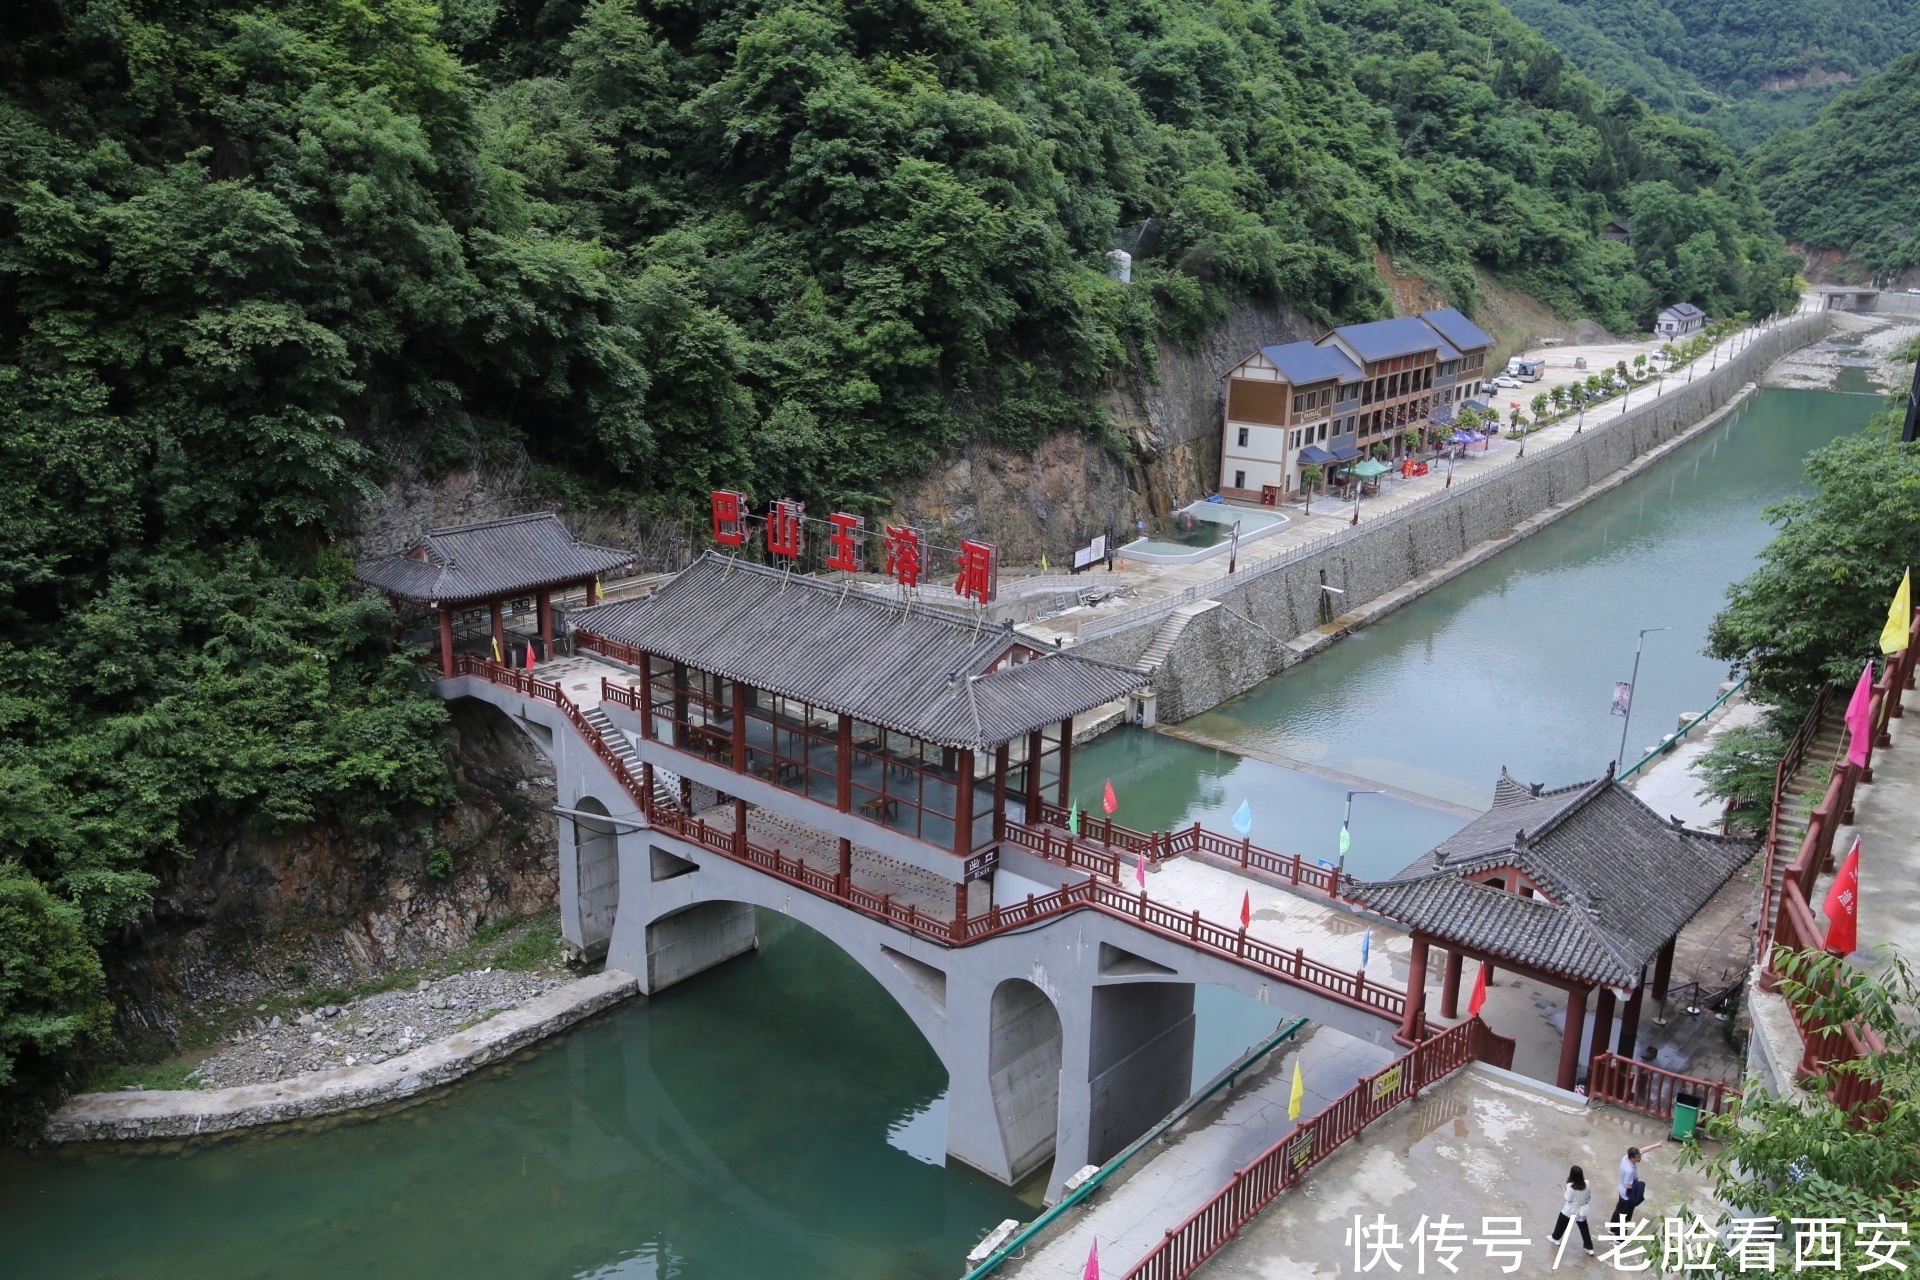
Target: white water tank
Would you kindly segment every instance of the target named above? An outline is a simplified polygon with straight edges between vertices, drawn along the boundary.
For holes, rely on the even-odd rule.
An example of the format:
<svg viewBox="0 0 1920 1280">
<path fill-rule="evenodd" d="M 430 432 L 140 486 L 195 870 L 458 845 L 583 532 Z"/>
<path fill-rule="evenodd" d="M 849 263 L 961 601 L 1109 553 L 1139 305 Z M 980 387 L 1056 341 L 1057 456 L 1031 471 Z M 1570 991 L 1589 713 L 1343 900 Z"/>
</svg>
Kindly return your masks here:
<svg viewBox="0 0 1920 1280">
<path fill-rule="evenodd" d="M 1124 250 L 1114 249 L 1107 252 L 1108 272 L 1110 277 L 1124 284 L 1131 281 L 1131 254 Z"/>
</svg>

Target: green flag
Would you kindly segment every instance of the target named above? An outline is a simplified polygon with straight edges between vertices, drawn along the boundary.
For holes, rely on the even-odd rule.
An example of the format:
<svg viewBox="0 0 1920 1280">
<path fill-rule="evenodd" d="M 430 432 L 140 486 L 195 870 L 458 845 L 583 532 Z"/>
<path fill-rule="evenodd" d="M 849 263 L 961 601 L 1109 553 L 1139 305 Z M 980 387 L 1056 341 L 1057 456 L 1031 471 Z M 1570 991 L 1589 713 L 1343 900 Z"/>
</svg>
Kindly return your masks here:
<svg viewBox="0 0 1920 1280">
<path fill-rule="evenodd" d="M 1340 831 L 1339 842 L 1339 853 L 1343 858 L 1349 850 L 1351 841 L 1348 827 L 1344 823 Z"/>
<path fill-rule="evenodd" d="M 1068 819 L 1068 826 L 1071 833 L 1078 834 L 1080 822 L 1080 813 L 1076 799 L 1072 803 Z"/>
</svg>

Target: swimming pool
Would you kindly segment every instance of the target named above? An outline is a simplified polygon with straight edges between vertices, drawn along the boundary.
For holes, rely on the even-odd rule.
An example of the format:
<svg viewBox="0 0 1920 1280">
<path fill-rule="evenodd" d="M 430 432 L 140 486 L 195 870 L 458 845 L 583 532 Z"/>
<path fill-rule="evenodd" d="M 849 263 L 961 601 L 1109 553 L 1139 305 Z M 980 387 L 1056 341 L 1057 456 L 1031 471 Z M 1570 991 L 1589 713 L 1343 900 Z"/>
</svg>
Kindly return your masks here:
<svg viewBox="0 0 1920 1280">
<path fill-rule="evenodd" d="M 1227 553 L 1233 524 L 1239 523 L 1241 544 L 1279 531 L 1289 524 L 1288 516 L 1269 509 L 1231 505 L 1220 502 L 1200 501 L 1151 523 L 1146 536 L 1120 547 L 1119 556 L 1145 563 L 1168 564 L 1192 562 Z"/>
</svg>

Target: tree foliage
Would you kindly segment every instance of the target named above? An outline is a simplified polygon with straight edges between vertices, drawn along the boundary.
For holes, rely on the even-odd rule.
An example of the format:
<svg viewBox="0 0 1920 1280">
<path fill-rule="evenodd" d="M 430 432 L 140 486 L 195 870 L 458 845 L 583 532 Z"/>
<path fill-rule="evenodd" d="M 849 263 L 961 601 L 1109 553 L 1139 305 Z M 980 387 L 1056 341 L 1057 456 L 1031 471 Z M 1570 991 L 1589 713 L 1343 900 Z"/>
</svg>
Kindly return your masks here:
<svg viewBox="0 0 1920 1280">
<path fill-rule="evenodd" d="M 1843 1219 L 1836 1270 L 1851 1274 L 1874 1261 L 1855 1225 L 1877 1222 L 1907 1224 L 1920 1215 L 1920 1044 L 1910 1017 L 1920 990 L 1903 959 L 1891 955 L 1873 972 L 1864 972 L 1833 956 L 1803 952 L 1784 961 L 1781 993 L 1827 1025 L 1849 1022 L 1878 1033 L 1886 1049 L 1856 1061 L 1838 1064 L 1806 1081 L 1803 1097 L 1776 1097 L 1760 1089 L 1750 1090 L 1728 1114 L 1712 1118 L 1707 1127 L 1720 1146 L 1709 1158 L 1691 1146 L 1683 1159 L 1705 1162 L 1720 1204 L 1738 1207 L 1722 1219 L 1773 1217 L 1778 1234 L 1786 1241 L 1770 1269 L 1727 1253 L 1720 1256 L 1726 1274 L 1805 1275 L 1791 1240 L 1794 1220 Z M 1826 1095 L 1843 1075 L 1879 1085 L 1878 1103 L 1852 1116 L 1842 1112 Z M 1904 1227 L 1879 1233 L 1887 1239 L 1904 1239 Z M 1910 1242 L 1892 1256 L 1910 1260 Z"/>
<path fill-rule="evenodd" d="M 1879 656 L 1877 641 L 1902 574 L 1920 558 L 1920 446 L 1899 443 L 1891 414 L 1881 416 L 1868 430 L 1833 441 L 1810 454 L 1805 472 L 1814 492 L 1787 498 L 1764 513 L 1781 530 L 1760 554 L 1761 566 L 1728 589 L 1728 603 L 1708 627 L 1707 654 L 1748 673 L 1753 696 L 1786 709 L 1805 708 L 1827 680 L 1851 686 L 1869 654 Z"/>
</svg>

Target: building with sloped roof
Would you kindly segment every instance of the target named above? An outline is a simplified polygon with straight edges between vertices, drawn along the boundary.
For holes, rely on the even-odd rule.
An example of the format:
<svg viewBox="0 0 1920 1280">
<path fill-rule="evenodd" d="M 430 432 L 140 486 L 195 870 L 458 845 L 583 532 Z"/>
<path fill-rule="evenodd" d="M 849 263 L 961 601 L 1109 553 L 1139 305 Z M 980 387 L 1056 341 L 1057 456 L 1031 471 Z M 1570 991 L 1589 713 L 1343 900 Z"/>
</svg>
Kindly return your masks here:
<svg viewBox="0 0 1920 1280">
<path fill-rule="evenodd" d="M 1595 994 L 1594 1055 L 1609 1049 L 1616 992 L 1623 998 L 1619 1054 L 1633 1055 L 1643 990 L 1650 980 L 1657 1000 L 1666 997 L 1676 935 L 1757 852 L 1759 841 L 1697 831 L 1660 817 L 1612 777 L 1611 769 L 1600 778 L 1556 789 L 1522 785 L 1502 770 L 1492 808 L 1391 878 L 1356 886 L 1351 899 L 1407 927 L 1414 941 L 1409 991 L 1423 991 L 1430 946 L 1448 950 L 1440 1015 L 1455 1017 L 1464 958 L 1510 969 L 1568 993 L 1569 1009 L 1559 1071 L 1560 1087 L 1572 1088 L 1578 1075 L 1580 1042 L 1590 992 Z M 1417 1027 L 1419 1014 L 1410 1000 L 1407 1020 Z"/>
<path fill-rule="evenodd" d="M 1672 341 L 1687 337 L 1704 329 L 1708 318 L 1702 309 L 1692 303 L 1678 302 L 1658 312 L 1654 328 L 1655 334 L 1663 340 Z"/>
<path fill-rule="evenodd" d="M 1492 338 L 1458 310 L 1442 308 L 1411 316 L 1338 327 L 1317 340 L 1263 347 L 1227 372 L 1220 493 L 1231 499 L 1274 505 L 1297 495 L 1303 466 L 1314 465 L 1331 474 L 1384 445 L 1390 457 L 1403 456 L 1405 430 L 1450 422 L 1458 403 L 1481 389 Z"/>
<path fill-rule="evenodd" d="M 355 579 L 385 594 L 391 602 L 407 601 L 423 605 L 439 615 L 442 673 L 450 676 L 454 668 L 454 632 L 456 617 L 483 607 L 489 610 L 496 657 L 504 656 L 505 636 L 502 610 L 511 602 L 526 601 L 538 611 L 542 654 L 552 653 L 552 598 L 555 592 L 586 585 L 591 600 L 600 577 L 633 567 L 633 553 L 576 539 L 553 512 L 539 512 L 430 530 L 405 551 L 363 562 L 355 568 Z"/>
</svg>

